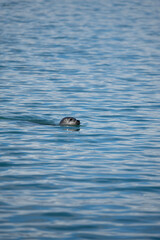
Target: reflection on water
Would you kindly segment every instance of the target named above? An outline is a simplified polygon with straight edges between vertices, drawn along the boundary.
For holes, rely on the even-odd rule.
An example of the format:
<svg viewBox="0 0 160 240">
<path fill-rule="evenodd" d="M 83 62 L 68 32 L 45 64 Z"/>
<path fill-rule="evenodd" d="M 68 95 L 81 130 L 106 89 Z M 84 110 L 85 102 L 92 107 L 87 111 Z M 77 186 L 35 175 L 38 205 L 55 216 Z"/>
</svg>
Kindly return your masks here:
<svg viewBox="0 0 160 240">
<path fill-rule="evenodd" d="M 65 130 L 70 131 L 80 131 L 80 126 L 62 126 L 64 127 L 60 126 Z"/>
<path fill-rule="evenodd" d="M 0 44 L 0 69 L 1 73 L 0 86 L 0 130 L 1 134 L 0 147 L 0 180 L 1 226 L 0 235 L 2 239 L 107 239 L 141 239 L 146 240 L 159 239 L 160 198 L 159 193 L 160 123 L 159 92 L 160 88 L 159 77 L 160 73 L 159 16 L 160 1 L 143 0 L 139 1 L 79 1 L 75 0 L 67 1 L 7 1 L 0 2 L 1 19 L 0 24 L 1 33 Z M 65 127 L 59 126 L 59 121 L 65 116 L 74 116 L 81 121 L 81 125 L 74 127 Z"/>
</svg>

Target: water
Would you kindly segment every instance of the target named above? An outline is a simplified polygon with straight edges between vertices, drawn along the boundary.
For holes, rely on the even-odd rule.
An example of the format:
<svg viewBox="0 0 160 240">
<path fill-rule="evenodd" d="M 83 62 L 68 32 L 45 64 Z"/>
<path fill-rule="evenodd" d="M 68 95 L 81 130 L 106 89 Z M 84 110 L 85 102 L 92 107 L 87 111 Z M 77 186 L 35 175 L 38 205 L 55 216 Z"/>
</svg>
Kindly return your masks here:
<svg viewBox="0 0 160 240">
<path fill-rule="evenodd" d="M 71 0 L 38 0 L 32 1 L 0 0 L 0 13 L 1 17 L 0 26 L 1 31 L 0 44 L 0 103 L 1 107 L 0 114 L 0 173 L 1 177 L 0 186 L 0 238 L 4 240 L 22 239 L 39 240 L 61 239 L 65 240 L 114 239 L 133 239 L 156 240 L 160 239 L 160 100 L 160 1 L 144 0 L 140 1 L 106 0 L 83 1 Z M 65 128 L 58 125 L 59 121 L 66 116 L 74 116 L 82 122 L 80 128 Z"/>
</svg>

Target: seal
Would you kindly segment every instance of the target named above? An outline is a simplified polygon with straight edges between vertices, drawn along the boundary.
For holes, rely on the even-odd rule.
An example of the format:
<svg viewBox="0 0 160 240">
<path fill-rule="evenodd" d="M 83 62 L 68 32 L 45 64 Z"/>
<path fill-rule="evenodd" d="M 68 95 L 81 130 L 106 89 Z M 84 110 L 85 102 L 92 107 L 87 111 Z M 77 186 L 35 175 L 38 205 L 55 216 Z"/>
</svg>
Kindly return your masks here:
<svg viewBox="0 0 160 240">
<path fill-rule="evenodd" d="M 65 117 L 60 121 L 59 125 L 62 126 L 75 126 L 80 125 L 80 121 L 73 117 Z"/>
</svg>

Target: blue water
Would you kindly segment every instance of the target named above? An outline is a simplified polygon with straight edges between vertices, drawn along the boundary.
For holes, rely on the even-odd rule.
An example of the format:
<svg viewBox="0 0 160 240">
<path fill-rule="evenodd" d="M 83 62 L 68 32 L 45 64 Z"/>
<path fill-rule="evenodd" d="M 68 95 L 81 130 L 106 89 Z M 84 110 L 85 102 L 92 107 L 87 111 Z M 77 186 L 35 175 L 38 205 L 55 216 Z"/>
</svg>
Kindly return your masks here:
<svg viewBox="0 0 160 240">
<path fill-rule="evenodd" d="M 21 0 L 0 0 L 0 148 L 0 239 L 5 240 L 90 240 L 117 240 L 121 239 L 160 240 L 160 11 L 160 0 L 127 0 L 88 0 L 84 1 L 72 0 Z M 82 122 L 80 128 L 75 127 L 69 128 L 58 126 L 59 121 L 66 116 L 74 116 Z"/>
</svg>

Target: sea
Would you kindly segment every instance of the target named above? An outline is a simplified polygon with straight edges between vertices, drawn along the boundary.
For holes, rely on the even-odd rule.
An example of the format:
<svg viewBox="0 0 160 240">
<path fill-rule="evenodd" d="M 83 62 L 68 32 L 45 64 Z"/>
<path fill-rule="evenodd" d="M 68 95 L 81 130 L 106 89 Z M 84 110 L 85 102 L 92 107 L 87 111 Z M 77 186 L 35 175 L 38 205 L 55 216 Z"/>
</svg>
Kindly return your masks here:
<svg viewBox="0 0 160 240">
<path fill-rule="evenodd" d="M 160 235 L 160 0 L 154 0 L 23 0 L 0 0 L 0 179 L 0 240 L 7 240 L 160 240 Z M 80 126 L 60 126 L 59 122 L 64 117 L 74 117 L 81 122 Z"/>
</svg>

